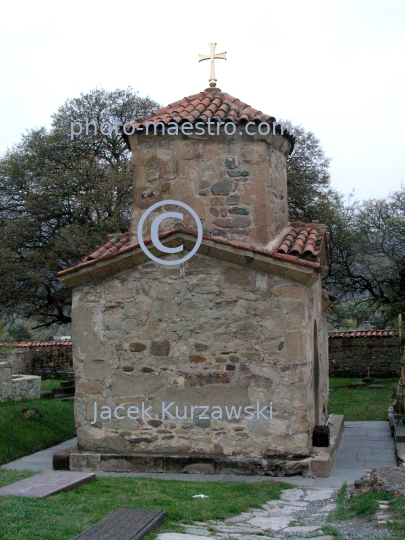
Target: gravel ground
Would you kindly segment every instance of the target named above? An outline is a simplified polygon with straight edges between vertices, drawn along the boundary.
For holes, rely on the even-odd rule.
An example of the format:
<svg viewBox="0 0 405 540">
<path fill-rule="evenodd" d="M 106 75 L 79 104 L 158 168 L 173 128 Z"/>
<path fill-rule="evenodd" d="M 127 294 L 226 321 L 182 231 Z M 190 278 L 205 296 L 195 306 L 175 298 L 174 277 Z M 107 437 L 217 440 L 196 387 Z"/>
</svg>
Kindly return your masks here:
<svg viewBox="0 0 405 540">
<path fill-rule="evenodd" d="M 294 517 L 295 521 L 299 521 L 300 525 L 328 525 L 333 528 L 346 540 L 358 539 L 361 540 L 403 540 L 399 537 L 394 535 L 391 530 L 376 523 L 364 521 L 359 519 L 347 520 L 332 522 L 327 521 L 328 513 L 321 510 L 327 505 L 336 504 L 336 497 L 337 493 L 334 493 L 328 501 L 317 501 L 309 502 L 308 506 L 301 512 L 297 513 Z M 286 538 L 284 535 L 279 538 Z"/>
</svg>

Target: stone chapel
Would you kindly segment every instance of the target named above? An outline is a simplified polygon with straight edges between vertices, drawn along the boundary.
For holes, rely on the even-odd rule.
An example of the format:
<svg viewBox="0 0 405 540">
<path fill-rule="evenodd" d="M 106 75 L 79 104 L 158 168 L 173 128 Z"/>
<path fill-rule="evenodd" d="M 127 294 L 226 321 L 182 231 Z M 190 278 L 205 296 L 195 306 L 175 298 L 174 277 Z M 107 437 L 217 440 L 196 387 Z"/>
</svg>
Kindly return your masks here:
<svg viewBox="0 0 405 540">
<path fill-rule="evenodd" d="M 321 282 L 329 263 L 325 225 L 288 222 L 286 159 L 295 144 L 293 136 L 279 127 L 274 118 L 213 87 L 157 110 L 150 118 L 131 124 L 133 134 L 124 136 L 132 155 L 134 176 L 131 224 L 129 233 L 109 235 L 108 241 L 86 257 L 76 266 L 58 273 L 62 283 L 72 288 L 73 352 L 76 381 L 75 412 L 78 446 L 70 456 L 70 469 L 81 470 L 263 474 L 311 474 L 312 436 L 314 426 L 326 424 L 328 397 L 328 346 L 325 314 L 329 301 Z M 138 244 L 137 227 L 144 212 L 156 202 L 171 200 L 184 202 L 197 212 L 203 227 L 203 240 L 196 254 L 186 263 L 167 266 L 151 261 Z M 184 210 L 184 221 L 173 218 L 162 220 L 158 234 L 162 244 L 192 250 L 197 240 L 196 224 L 191 215 Z M 236 124 L 236 133 L 203 134 L 169 135 L 163 127 L 207 122 Z M 162 254 L 150 243 L 150 224 L 156 216 L 175 207 L 169 204 L 152 211 L 144 227 L 145 244 L 159 259 L 179 259 L 185 254 Z M 268 135 L 248 135 L 245 130 L 246 123 L 269 124 Z M 159 123 L 159 129 L 146 131 L 147 122 Z"/>
</svg>

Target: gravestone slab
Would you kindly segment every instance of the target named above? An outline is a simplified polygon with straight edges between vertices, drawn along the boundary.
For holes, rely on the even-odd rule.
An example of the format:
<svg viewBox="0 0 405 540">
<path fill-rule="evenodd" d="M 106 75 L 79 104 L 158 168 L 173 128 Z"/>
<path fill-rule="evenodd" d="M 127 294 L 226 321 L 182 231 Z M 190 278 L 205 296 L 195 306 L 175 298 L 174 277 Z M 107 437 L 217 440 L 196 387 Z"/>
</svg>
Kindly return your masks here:
<svg viewBox="0 0 405 540">
<path fill-rule="evenodd" d="M 39 474 L 29 478 L 11 484 L 0 489 L 0 496 L 17 496 L 33 498 L 43 498 L 64 491 L 68 491 L 75 488 L 92 481 L 97 476 L 93 473 L 88 473 L 60 471 L 50 471 L 48 472 Z"/>
<path fill-rule="evenodd" d="M 154 529 L 162 523 L 167 513 L 166 511 L 135 509 L 137 510 L 123 508 L 115 510 L 90 528 L 77 536 L 72 540 L 141 540 Z"/>
</svg>

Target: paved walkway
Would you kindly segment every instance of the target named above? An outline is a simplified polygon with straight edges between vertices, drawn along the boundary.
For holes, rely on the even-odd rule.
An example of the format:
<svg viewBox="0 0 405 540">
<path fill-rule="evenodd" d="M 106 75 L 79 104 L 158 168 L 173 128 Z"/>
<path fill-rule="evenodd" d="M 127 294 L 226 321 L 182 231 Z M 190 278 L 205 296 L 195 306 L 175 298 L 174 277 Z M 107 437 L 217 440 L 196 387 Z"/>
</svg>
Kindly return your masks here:
<svg viewBox="0 0 405 540">
<path fill-rule="evenodd" d="M 144 477 L 160 479 L 172 479 L 186 481 L 228 481 L 249 482 L 274 480 L 288 482 L 300 487 L 324 488 L 340 488 L 344 483 L 351 484 L 362 476 L 365 469 L 387 466 L 396 466 L 394 444 L 389 429 L 389 422 L 346 422 L 336 459 L 331 474 L 328 478 L 304 478 L 300 476 L 284 477 L 221 475 L 169 474 L 157 473 L 117 473 L 97 472 L 98 476 L 109 476 Z M 38 471 L 52 470 L 52 455 L 57 451 L 76 444 L 76 439 L 72 439 L 53 447 L 22 458 L 2 466 L 6 469 Z"/>
</svg>

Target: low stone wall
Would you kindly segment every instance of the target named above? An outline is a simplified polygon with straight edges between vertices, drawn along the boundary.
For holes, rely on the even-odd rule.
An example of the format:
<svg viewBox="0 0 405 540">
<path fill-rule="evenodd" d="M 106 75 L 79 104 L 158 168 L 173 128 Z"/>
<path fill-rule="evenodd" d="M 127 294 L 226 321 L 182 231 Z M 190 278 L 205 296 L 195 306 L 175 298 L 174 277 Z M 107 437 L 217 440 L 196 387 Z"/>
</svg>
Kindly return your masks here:
<svg viewBox="0 0 405 540">
<path fill-rule="evenodd" d="M 40 398 L 41 384 L 41 377 L 28 375 L 12 375 L 12 366 L 11 362 L 0 362 L 0 402 L 9 401 L 18 401 L 23 400 L 38 399 Z"/>
<path fill-rule="evenodd" d="M 14 373 L 30 375 L 38 375 L 45 379 L 50 378 L 65 378 L 74 377 L 73 371 L 72 348 L 72 341 L 55 341 L 53 342 L 33 342 L 8 344 L 1 344 L 1 347 L 13 347 L 13 349 L 8 355 L 7 360 L 12 363 Z"/>
<path fill-rule="evenodd" d="M 395 377 L 400 375 L 400 358 L 398 336 L 392 329 L 388 331 L 378 331 L 334 332 L 329 334 L 329 354 L 330 376 L 339 377 L 357 377 L 362 378 L 367 376 L 369 371 L 370 376 L 379 377 Z"/>
</svg>

